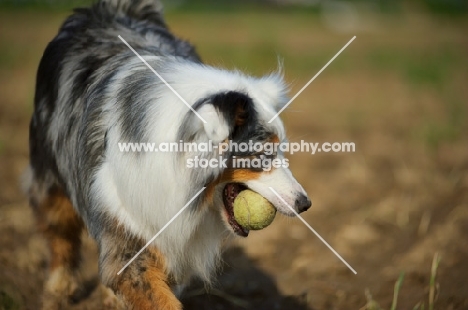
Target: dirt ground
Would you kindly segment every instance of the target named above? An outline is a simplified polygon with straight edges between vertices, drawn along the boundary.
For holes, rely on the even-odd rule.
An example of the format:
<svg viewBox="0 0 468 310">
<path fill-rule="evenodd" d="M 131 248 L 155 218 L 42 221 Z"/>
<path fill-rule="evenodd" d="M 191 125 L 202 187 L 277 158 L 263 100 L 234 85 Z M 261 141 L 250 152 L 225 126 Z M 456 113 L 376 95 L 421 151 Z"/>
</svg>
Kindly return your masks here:
<svg viewBox="0 0 468 310">
<path fill-rule="evenodd" d="M 434 309 L 468 309 L 468 42 L 466 18 L 435 17 L 413 12 L 390 16 L 367 16 L 369 23 L 353 32 L 337 33 L 323 25 L 321 18 L 298 13 L 263 13 L 177 13 L 169 14 L 168 21 L 175 31 L 194 42 L 206 62 L 231 68 L 236 67 L 258 74 L 274 69 L 278 55 L 284 58 L 285 74 L 294 94 L 355 34 L 356 39 L 330 67 L 326 69 L 282 115 L 291 141 L 305 140 L 311 142 L 356 142 L 356 153 L 296 154 L 289 157 L 293 172 L 312 198 L 313 206 L 303 217 L 357 272 L 356 276 L 344 265 L 298 220 L 279 216 L 271 226 L 237 242 L 225 253 L 225 267 L 213 289 L 206 293 L 202 284 L 195 283 L 183 301 L 186 309 L 367 309 L 372 309 L 364 291 L 384 309 L 389 309 L 394 297 L 394 285 L 401 272 L 405 276 L 399 292 L 397 309 L 413 309 L 418 303 L 428 309 L 432 261 L 437 252 L 441 257 L 436 275 Z M 19 186 L 21 174 L 28 162 L 28 124 L 32 109 L 35 73 L 42 52 L 66 14 L 38 12 L 0 12 L 0 309 L 38 309 L 48 258 L 44 241 L 35 231 L 33 217 Z M 86 240 L 83 274 L 92 283 L 97 271 L 95 246 L 92 240 Z M 89 296 L 69 309 L 102 309 L 102 291 L 94 289 Z"/>
</svg>

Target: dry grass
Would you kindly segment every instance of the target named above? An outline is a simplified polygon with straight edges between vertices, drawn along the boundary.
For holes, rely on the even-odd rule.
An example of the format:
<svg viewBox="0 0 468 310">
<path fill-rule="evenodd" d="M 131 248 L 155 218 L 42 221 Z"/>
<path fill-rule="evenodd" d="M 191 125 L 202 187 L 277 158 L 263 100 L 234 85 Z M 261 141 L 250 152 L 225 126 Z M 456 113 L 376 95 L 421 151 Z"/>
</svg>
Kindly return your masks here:
<svg viewBox="0 0 468 310">
<path fill-rule="evenodd" d="M 440 289 L 438 284 L 436 281 L 437 271 L 440 261 L 440 257 L 438 253 L 436 253 L 433 258 L 431 269 L 430 281 L 429 285 L 428 304 L 428 309 L 433 310 L 435 306 L 436 298 L 436 291 Z M 401 272 L 399 277 L 394 286 L 393 300 L 391 305 L 390 310 L 397 310 L 398 298 L 399 293 L 404 281 L 404 272 Z M 367 300 L 367 304 L 359 310 L 383 310 L 378 303 L 372 296 L 369 290 L 370 289 L 366 289 L 365 294 Z M 425 310 L 425 303 L 422 301 L 420 301 L 411 309 L 416 310 Z"/>
</svg>

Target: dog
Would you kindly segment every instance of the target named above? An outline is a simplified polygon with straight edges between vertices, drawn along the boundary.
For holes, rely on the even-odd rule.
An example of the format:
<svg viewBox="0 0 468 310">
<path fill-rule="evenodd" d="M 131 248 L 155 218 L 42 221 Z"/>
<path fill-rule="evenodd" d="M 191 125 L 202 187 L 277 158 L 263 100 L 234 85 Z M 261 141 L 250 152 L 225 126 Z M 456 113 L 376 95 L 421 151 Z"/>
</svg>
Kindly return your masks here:
<svg viewBox="0 0 468 310">
<path fill-rule="evenodd" d="M 97 241 L 100 279 L 128 309 L 183 309 L 179 297 L 192 278 L 197 277 L 209 283 L 216 272 L 223 246 L 236 235 L 246 237 L 250 232 L 236 222 L 233 212 L 233 202 L 238 193 L 247 188 L 263 196 L 282 214 L 289 216 L 295 215 L 269 188 L 273 188 L 297 213 L 307 210 L 312 202 L 286 166 L 269 170 L 227 167 L 187 168 L 186 160 L 197 156 L 204 159 L 263 156 L 253 152 L 204 150 L 181 152 L 122 152 L 117 145 L 126 142 L 179 142 L 220 144 L 227 141 L 264 143 L 286 141 L 285 129 L 280 119 L 268 122 L 287 102 L 287 88 L 280 72 L 258 78 L 205 65 L 191 44 L 174 36 L 163 20 L 161 2 L 154 0 L 102 0 L 87 8 L 76 9 L 64 22 L 55 38 L 47 46 L 39 65 L 37 75 L 34 110 L 30 124 L 30 161 L 26 183 L 29 200 L 40 230 L 47 240 L 51 255 L 48 277 L 44 285 L 42 309 L 62 309 L 80 286 L 79 275 L 81 235 L 84 229 Z M 173 217 L 192 198 L 191 204 L 146 248 L 139 252 Z M 160 76 L 155 75 L 119 37 L 126 41 Z M 283 160 L 284 155 L 279 151 L 270 156 Z M 138 253 L 135 260 L 118 273 Z"/>
</svg>

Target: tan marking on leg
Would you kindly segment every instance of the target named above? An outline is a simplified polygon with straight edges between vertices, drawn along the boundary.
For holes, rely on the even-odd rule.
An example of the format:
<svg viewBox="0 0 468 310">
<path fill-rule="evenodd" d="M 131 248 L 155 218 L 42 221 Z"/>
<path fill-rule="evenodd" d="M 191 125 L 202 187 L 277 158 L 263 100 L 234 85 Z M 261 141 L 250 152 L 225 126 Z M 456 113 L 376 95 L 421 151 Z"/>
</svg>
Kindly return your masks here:
<svg viewBox="0 0 468 310">
<path fill-rule="evenodd" d="M 100 250 L 100 270 L 103 283 L 113 289 L 116 295 L 122 297 L 125 303 L 129 305 L 131 309 L 139 310 L 154 309 L 177 310 L 182 309 L 182 305 L 176 297 L 171 289 L 172 284 L 167 274 L 165 259 L 163 255 L 155 248 L 151 246 L 147 248 L 119 275 L 116 274 L 145 244 L 141 239 L 129 236 L 121 227 L 106 232 L 102 237 L 100 241 L 101 245 Z"/>
<path fill-rule="evenodd" d="M 42 192 L 35 192 L 34 189 L 39 187 L 31 186 L 29 194 L 31 203 L 37 219 L 38 227 L 46 239 L 50 249 L 51 257 L 49 275 L 44 285 L 43 302 L 43 309 L 62 309 L 68 302 L 72 295 L 78 287 L 78 282 L 77 269 L 79 265 L 80 257 L 81 235 L 83 227 L 83 223 L 74 210 L 70 201 L 63 191 L 57 188 L 50 189 L 46 193 Z"/>
<path fill-rule="evenodd" d="M 103 306 L 102 308 L 106 310 L 127 310 L 129 307 L 123 302 L 122 298 L 119 298 L 110 288 L 103 286 L 105 285 L 100 285 L 100 289 L 102 296 L 103 302 Z"/>
</svg>

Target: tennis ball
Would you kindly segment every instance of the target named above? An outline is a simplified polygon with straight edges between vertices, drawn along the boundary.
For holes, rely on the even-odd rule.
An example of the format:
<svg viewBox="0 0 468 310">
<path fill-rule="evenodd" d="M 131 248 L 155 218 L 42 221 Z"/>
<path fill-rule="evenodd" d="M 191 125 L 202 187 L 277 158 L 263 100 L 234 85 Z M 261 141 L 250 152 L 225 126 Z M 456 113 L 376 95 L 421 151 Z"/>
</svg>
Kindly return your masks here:
<svg viewBox="0 0 468 310">
<path fill-rule="evenodd" d="M 267 199 L 255 192 L 250 190 L 243 190 L 238 195 L 234 201 L 233 208 L 235 220 L 243 227 L 250 230 L 260 230 L 270 225 L 275 217 L 276 213 L 276 209 Z"/>
</svg>

